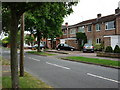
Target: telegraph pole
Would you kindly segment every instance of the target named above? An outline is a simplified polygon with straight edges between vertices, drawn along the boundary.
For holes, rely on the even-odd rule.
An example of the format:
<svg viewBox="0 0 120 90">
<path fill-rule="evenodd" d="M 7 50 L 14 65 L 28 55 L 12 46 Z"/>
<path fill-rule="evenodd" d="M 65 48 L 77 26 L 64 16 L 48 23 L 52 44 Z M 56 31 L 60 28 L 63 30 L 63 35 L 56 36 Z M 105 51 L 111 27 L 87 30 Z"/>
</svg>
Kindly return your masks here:
<svg viewBox="0 0 120 90">
<path fill-rule="evenodd" d="M 20 77 L 23 77 L 24 75 L 24 12 L 23 15 L 21 17 L 21 37 L 20 40 L 21 38 L 20 42 L 21 40 L 20 45 Z"/>
<path fill-rule="evenodd" d="M 65 26 L 66 24 L 67 36 L 67 45 L 68 43 L 68 23 L 66 21 Z"/>
</svg>

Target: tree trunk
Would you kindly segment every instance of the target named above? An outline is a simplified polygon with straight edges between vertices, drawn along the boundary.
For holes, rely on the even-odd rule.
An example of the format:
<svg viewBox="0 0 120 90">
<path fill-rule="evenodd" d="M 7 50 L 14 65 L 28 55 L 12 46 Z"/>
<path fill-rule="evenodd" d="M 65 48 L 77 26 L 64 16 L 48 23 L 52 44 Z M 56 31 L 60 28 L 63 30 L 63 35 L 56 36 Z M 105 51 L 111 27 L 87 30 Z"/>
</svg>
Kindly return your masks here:
<svg viewBox="0 0 120 90">
<path fill-rule="evenodd" d="M 20 48 L 20 77 L 23 77 L 24 75 L 24 13 L 21 18 L 21 41 L 20 45 L 21 43 Z"/>
<path fill-rule="evenodd" d="M 51 37 L 51 49 L 53 49 L 53 39 Z"/>
<path fill-rule="evenodd" d="M 40 41 L 41 37 L 40 39 L 41 35 L 41 34 L 38 30 L 37 33 L 37 41 L 38 45 L 37 52 L 40 52 Z"/>
<path fill-rule="evenodd" d="M 11 10 L 11 20 L 12 18 L 11 25 L 10 35 L 11 39 L 10 37 L 11 49 L 10 48 L 11 54 L 10 52 L 11 59 L 11 73 L 12 87 L 13 88 L 16 90 L 19 88 L 19 84 L 18 69 L 18 62 L 17 47 L 17 40 L 18 26 L 18 17 L 15 11 L 13 10 L 15 9 Z"/>
<path fill-rule="evenodd" d="M 47 37 L 46 39 L 46 43 L 45 47 L 47 50 L 48 46 L 47 44 L 49 44 L 47 42 Z"/>
</svg>

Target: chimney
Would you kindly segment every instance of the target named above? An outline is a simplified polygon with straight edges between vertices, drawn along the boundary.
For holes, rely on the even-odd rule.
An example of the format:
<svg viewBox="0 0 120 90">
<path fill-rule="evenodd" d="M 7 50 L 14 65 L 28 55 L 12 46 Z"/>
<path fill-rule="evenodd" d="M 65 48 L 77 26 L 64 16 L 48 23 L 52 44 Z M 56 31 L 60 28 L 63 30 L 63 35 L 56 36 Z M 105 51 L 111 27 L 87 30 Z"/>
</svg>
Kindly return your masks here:
<svg viewBox="0 0 120 90">
<path fill-rule="evenodd" d="M 118 3 L 118 7 L 119 8 L 115 9 L 115 14 L 120 14 L 120 0 Z"/>
<path fill-rule="evenodd" d="M 97 15 L 98 20 L 100 18 L 101 18 L 102 15 L 100 14 L 102 13 L 98 14 Z"/>
<path fill-rule="evenodd" d="M 115 14 L 116 14 L 120 13 L 120 9 L 118 8 L 116 9 L 115 10 Z"/>
</svg>

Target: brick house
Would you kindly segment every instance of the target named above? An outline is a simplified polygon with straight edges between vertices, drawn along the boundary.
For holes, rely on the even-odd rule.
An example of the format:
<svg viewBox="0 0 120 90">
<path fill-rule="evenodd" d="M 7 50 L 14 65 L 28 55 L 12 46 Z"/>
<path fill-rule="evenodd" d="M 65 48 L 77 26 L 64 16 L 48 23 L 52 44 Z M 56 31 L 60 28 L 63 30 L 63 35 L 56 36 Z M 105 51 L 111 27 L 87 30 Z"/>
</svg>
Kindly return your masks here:
<svg viewBox="0 0 120 90">
<path fill-rule="evenodd" d="M 87 37 L 88 43 L 94 44 L 98 44 L 103 43 L 105 47 L 108 46 L 112 46 L 114 49 L 115 45 L 119 45 L 120 47 L 120 10 L 119 8 L 115 10 L 115 14 L 109 15 L 107 16 L 103 16 L 103 18 L 101 14 L 99 14 L 98 13 L 97 18 L 89 20 L 84 21 L 74 25 L 68 26 L 67 29 L 64 25 L 62 28 L 63 34 L 64 35 L 59 38 L 59 43 L 66 43 L 70 45 L 76 47 L 74 48 L 78 49 L 78 43 L 76 38 L 76 34 L 77 32 L 81 32 L 85 33 Z"/>
</svg>

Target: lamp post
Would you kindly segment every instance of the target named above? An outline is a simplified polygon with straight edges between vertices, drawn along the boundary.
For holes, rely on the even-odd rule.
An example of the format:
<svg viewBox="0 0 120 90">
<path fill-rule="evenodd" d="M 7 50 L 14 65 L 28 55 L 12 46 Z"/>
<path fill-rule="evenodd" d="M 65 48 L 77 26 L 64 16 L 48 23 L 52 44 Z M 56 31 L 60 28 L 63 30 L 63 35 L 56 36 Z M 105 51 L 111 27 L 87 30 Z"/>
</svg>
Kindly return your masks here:
<svg viewBox="0 0 120 90">
<path fill-rule="evenodd" d="M 68 23 L 66 22 L 65 24 L 67 32 L 67 45 L 68 43 Z"/>
</svg>

